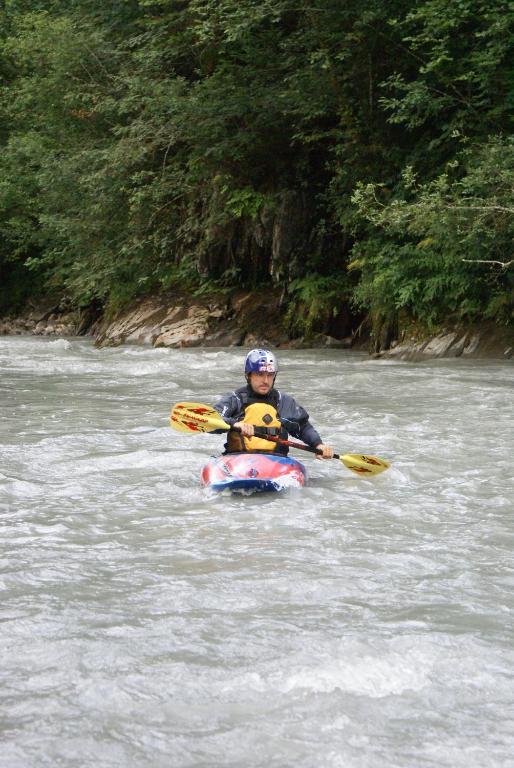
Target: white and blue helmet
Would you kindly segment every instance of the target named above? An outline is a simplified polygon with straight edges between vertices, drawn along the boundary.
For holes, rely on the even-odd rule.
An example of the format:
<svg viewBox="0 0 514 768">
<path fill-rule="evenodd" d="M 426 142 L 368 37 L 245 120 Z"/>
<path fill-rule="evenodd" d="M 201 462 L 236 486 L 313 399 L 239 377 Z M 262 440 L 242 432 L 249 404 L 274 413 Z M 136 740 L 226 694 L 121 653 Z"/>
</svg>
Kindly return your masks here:
<svg viewBox="0 0 514 768">
<path fill-rule="evenodd" d="M 276 358 L 274 354 L 268 350 L 258 349 L 252 349 L 247 355 L 245 361 L 245 375 L 247 376 L 251 373 L 256 373 L 263 372 L 272 373 L 276 375 L 278 371 L 278 366 Z"/>
</svg>

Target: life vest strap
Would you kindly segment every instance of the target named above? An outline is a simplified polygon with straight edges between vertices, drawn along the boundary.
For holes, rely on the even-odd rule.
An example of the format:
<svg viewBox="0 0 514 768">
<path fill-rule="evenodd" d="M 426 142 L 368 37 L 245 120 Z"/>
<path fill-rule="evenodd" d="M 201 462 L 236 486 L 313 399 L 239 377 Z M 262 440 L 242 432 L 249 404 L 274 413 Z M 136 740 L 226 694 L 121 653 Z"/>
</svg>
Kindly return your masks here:
<svg viewBox="0 0 514 768">
<path fill-rule="evenodd" d="M 267 441 L 265 437 L 277 437 L 281 436 L 281 424 L 275 407 L 269 403 L 263 402 L 247 404 L 244 409 L 243 419 L 237 418 L 254 427 L 254 437 L 247 437 L 239 434 L 234 430 L 229 432 L 227 442 L 227 450 L 231 452 L 242 450 L 251 452 L 256 451 L 263 451 L 269 453 L 276 451 L 278 447 L 276 442 Z"/>
<path fill-rule="evenodd" d="M 281 432 L 281 427 L 259 427 L 254 427 L 254 432 L 256 436 L 265 436 L 269 435 L 279 437 Z"/>
</svg>

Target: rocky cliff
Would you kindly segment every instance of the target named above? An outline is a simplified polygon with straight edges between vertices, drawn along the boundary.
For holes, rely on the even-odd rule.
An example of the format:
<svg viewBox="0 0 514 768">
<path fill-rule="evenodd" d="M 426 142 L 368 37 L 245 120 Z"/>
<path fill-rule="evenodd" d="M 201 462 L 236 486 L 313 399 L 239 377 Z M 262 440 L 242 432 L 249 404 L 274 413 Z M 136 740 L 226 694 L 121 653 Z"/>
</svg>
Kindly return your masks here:
<svg viewBox="0 0 514 768">
<path fill-rule="evenodd" d="M 116 346 L 122 344 L 147 344 L 159 347 L 267 346 L 276 347 L 320 347 L 374 349 L 365 331 L 341 338 L 318 334 L 310 339 L 292 338 L 289 332 L 279 290 L 271 289 L 265 292 L 236 291 L 201 297 L 172 293 L 144 297 L 113 317 L 97 316 L 90 310 L 85 311 L 71 310 L 61 303 L 49 307 L 31 306 L 20 316 L 0 319 L 0 334 L 30 334 L 46 336 L 91 335 L 97 346 Z M 392 341 L 389 349 L 375 353 L 375 357 L 415 361 L 436 358 L 475 358 L 514 359 L 514 332 L 512 327 L 499 327 L 492 323 L 472 326 L 450 327 L 433 334 L 401 331 L 400 338 Z"/>
</svg>

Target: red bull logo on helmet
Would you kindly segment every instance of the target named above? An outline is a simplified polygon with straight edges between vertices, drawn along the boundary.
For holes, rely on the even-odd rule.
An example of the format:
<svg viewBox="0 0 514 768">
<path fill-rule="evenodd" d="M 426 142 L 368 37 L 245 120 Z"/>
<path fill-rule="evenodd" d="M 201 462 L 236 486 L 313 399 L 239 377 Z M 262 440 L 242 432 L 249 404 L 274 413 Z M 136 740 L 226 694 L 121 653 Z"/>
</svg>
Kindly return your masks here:
<svg viewBox="0 0 514 768">
<path fill-rule="evenodd" d="M 245 360 L 245 374 L 256 373 L 269 373 L 276 374 L 278 370 L 278 367 L 276 359 L 273 353 L 268 350 L 254 349 L 249 352 Z"/>
</svg>

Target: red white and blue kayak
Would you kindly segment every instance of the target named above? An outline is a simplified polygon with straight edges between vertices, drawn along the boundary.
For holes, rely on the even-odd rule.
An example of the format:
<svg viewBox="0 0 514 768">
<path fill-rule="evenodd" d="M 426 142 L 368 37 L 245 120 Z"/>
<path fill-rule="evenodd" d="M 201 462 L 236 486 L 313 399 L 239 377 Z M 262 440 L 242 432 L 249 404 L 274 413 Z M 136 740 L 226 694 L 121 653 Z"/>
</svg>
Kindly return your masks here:
<svg viewBox="0 0 514 768">
<path fill-rule="evenodd" d="M 302 487 L 306 481 L 307 473 L 303 464 L 295 459 L 284 455 L 249 453 L 233 453 L 212 458 L 202 469 L 201 478 L 202 485 L 216 491 L 228 489 L 234 492 L 262 492 L 279 491 L 292 487 Z"/>
</svg>

